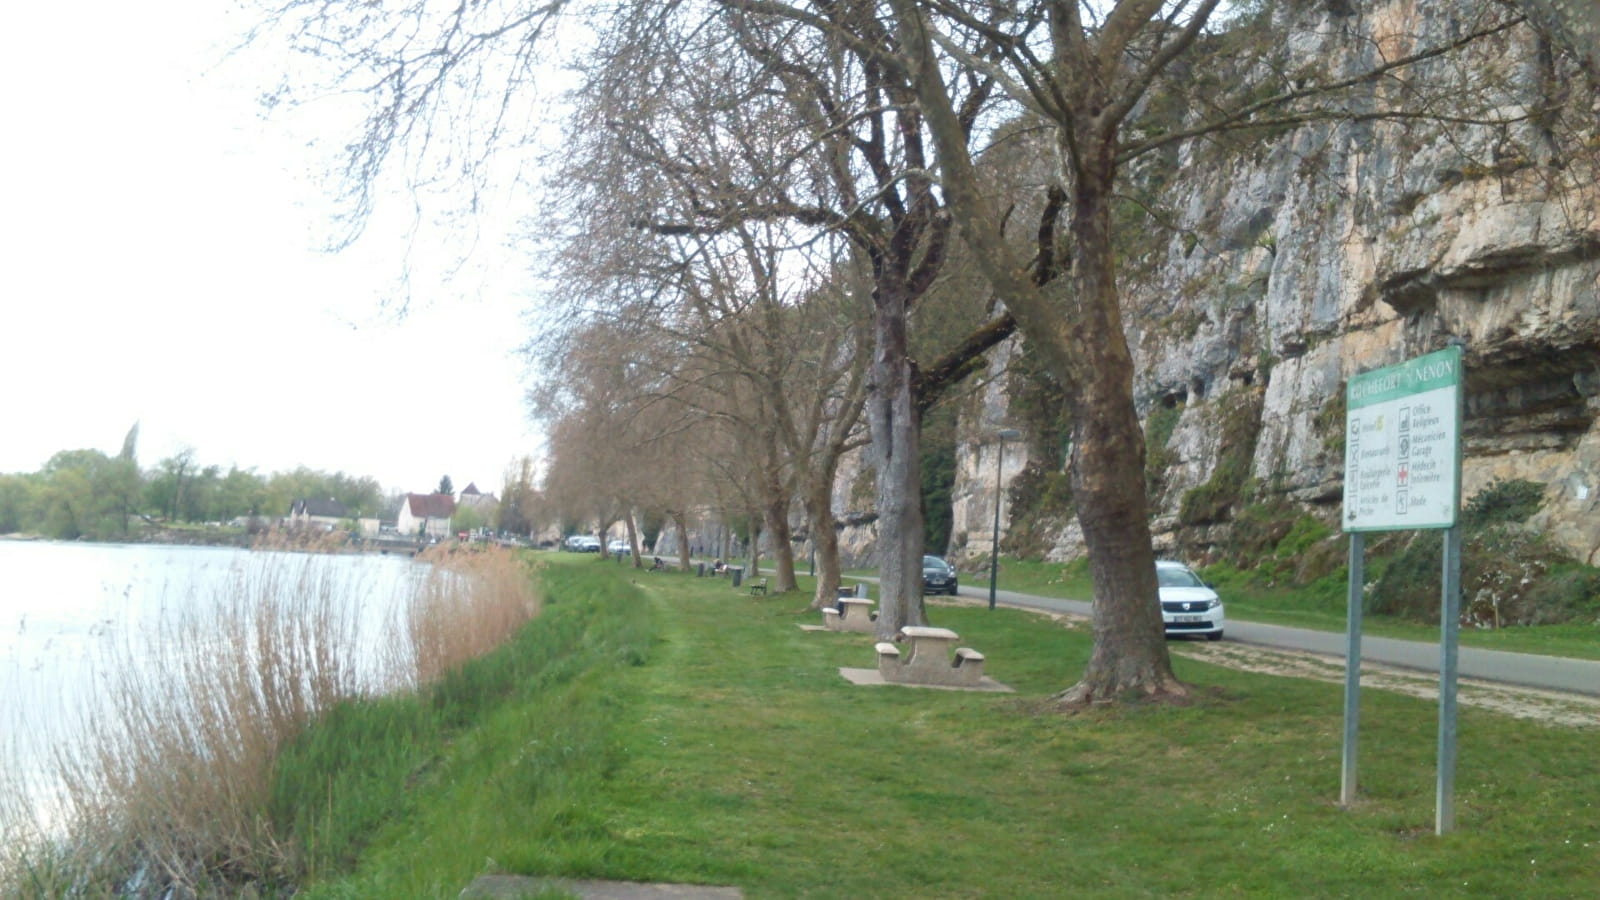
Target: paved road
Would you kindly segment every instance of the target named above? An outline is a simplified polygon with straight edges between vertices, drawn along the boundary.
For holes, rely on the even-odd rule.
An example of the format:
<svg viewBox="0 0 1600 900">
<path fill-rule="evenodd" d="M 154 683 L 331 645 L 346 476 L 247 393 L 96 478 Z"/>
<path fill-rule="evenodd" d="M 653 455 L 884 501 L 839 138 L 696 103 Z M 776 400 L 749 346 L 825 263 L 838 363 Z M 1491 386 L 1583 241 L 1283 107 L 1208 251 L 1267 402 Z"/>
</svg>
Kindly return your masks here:
<svg viewBox="0 0 1600 900">
<path fill-rule="evenodd" d="M 1461 677 L 1600 697 L 1600 661 L 1573 659 L 1463 647 L 1459 647 L 1458 672 Z M 1278 648 L 1313 652 L 1343 659 L 1345 652 L 1345 634 L 1241 621 L 1230 617 L 1226 623 L 1226 640 Z M 1363 635 L 1360 651 L 1363 661 L 1428 672 L 1439 672 L 1439 644 Z M 1049 598 L 1001 590 L 996 593 L 997 604 L 1085 615 L 1091 614 L 1090 602 Z M 988 600 L 987 586 L 960 588 L 961 596 Z"/>
</svg>

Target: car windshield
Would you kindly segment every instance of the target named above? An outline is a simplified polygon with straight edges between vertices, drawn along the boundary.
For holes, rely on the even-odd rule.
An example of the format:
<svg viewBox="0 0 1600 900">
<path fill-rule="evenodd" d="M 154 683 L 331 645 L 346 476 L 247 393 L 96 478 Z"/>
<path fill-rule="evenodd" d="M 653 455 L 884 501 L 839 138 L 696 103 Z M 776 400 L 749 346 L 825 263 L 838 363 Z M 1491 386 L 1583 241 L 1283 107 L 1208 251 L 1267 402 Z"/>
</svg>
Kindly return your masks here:
<svg viewBox="0 0 1600 900">
<path fill-rule="evenodd" d="M 923 568 L 926 570 L 933 570 L 942 571 L 946 569 L 946 564 L 941 558 L 926 555 L 923 559 Z"/>
<path fill-rule="evenodd" d="M 1204 583 L 1198 576 L 1186 567 L 1176 566 L 1159 566 L 1157 570 L 1158 582 L 1160 587 L 1184 588 L 1189 587 L 1203 587 Z"/>
</svg>

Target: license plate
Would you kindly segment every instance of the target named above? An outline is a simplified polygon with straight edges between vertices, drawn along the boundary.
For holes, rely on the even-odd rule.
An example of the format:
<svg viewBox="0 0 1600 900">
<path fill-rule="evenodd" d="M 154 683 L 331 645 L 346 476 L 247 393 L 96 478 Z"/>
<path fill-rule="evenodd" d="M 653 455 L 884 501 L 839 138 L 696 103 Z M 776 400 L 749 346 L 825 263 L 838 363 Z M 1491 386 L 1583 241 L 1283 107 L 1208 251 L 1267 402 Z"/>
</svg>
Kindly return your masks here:
<svg viewBox="0 0 1600 900">
<path fill-rule="evenodd" d="M 1178 615 L 1174 617 L 1174 623 L 1198 623 L 1204 621 L 1204 617 L 1197 615 Z"/>
</svg>

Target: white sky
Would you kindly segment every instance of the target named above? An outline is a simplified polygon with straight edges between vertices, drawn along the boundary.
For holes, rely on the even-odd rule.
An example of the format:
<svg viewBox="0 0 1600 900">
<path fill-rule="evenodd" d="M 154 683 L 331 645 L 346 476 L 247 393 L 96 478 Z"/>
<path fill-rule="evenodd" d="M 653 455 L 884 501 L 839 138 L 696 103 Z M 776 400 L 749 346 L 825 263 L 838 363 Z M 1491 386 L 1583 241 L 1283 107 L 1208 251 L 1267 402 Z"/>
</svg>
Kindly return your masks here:
<svg viewBox="0 0 1600 900">
<path fill-rule="evenodd" d="M 242 24 L 214 0 L 167 0 L 151 4 L 95 0 L 75 5 L 22 4 L 8 10 L 0 36 L 0 472 L 34 471 L 58 450 L 91 447 L 115 454 L 129 425 L 141 421 L 140 464 L 147 467 L 187 446 L 201 464 L 254 468 L 262 474 L 301 466 L 375 477 L 389 490 L 431 491 L 442 475 L 495 492 L 512 457 L 541 451 L 524 411 L 522 362 L 512 351 L 528 334 L 521 319 L 526 261 L 507 253 L 497 235 L 481 235 L 466 274 L 450 281 L 423 275 L 413 280 L 411 313 L 399 320 L 380 303 L 393 295 L 406 258 L 399 227 L 377 228 L 355 248 L 333 257 L 316 249 L 328 230 L 323 190 L 293 119 L 263 120 L 255 98 L 279 79 L 263 58 L 222 60 Z M 413 265 L 438 271 L 458 250 L 426 246 L 412 252 Z"/>
</svg>

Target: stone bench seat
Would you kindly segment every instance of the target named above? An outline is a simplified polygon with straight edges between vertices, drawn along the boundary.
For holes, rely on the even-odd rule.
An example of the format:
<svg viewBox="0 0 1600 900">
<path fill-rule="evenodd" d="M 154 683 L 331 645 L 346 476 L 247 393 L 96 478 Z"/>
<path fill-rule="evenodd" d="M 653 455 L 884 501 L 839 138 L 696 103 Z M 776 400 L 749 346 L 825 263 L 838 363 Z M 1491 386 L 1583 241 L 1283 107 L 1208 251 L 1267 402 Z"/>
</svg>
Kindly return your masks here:
<svg viewBox="0 0 1600 900">
<path fill-rule="evenodd" d="M 964 671 L 974 684 L 981 680 L 983 663 L 985 658 L 983 654 L 971 648 L 963 647 L 958 647 L 955 651 L 954 669 Z"/>
</svg>

